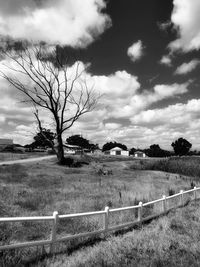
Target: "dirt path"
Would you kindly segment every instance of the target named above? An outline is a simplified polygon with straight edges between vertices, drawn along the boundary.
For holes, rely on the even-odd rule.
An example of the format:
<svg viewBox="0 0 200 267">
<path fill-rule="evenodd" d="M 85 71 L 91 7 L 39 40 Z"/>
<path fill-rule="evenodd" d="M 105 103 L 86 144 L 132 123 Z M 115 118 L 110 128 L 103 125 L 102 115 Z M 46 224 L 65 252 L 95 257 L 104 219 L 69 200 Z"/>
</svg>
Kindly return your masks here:
<svg viewBox="0 0 200 267">
<path fill-rule="evenodd" d="M 22 159 L 16 160 L 4 161 L 0 162 L 0 166 L 3 165 L 21 164 L 33 162 L 45 160 L 50 159 L 52 159 L 56 157 L 55 155 L 49 155 L 51 156 L 46 156 L 34 158 Z"/>
</svg>

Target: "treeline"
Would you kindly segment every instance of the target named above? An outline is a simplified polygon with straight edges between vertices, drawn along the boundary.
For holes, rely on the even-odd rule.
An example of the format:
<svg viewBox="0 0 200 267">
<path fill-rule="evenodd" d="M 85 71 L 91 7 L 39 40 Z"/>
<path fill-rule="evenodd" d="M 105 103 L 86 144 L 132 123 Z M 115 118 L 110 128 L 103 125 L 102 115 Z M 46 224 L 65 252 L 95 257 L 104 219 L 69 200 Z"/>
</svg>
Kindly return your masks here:
<svg viewBox="0 0 200 267">
<path fill-rule="evenodd" d="M 181 137 L 181 138 L 178 139 L 171 143 L 171 147 L 174 149 L 170 151 L 168 150 L 162 149 L 159 144 L 153 144 L 148 148 L 142 149 L 132 147 L 129 151 L 132 156 L 136 151 L 140 151 L 144 153 L 149 157 L 167 157 L 176 155 L 180 156 L 185 155 L 200 155 L 200 151 L 191 151 L 192 145 L 189 141 Z M 38 133 L 34 136 L 34 140 L 31 144 L 24 146 L 27 147 L 35 148 L 38 147 L 51 147 L 55 140 L 55 134 L 48 129 L 42 129 L 42 131 Z M 91 142 L 85 138 L 80 135 L 72 135 L 66 139 L 66 143 L 70 145 L 75 145 L 87 150 L 93 151 L 97 149 L 99 149 L 99 145 Z M 106 142 L 102 147 L 102 152 L 108 151 L 109 150 L 115 147 L 118 147 L 124 150 L 128 150 L 127 146 L 124 144 L 114 141 L 110 142 Z"/>
</svg>

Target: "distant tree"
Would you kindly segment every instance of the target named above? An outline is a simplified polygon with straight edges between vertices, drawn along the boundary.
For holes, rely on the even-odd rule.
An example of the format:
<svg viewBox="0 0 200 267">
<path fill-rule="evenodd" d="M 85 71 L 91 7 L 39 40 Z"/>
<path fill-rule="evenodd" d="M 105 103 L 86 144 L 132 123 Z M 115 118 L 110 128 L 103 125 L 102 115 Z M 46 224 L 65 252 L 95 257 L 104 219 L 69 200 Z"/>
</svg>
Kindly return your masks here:
<svg viewBox="0 0 200 267">
<path fill-rule="evenodd" d="M 150 155 L 148 156 L 155 157 L 162 157 L 163 155 L 163 151 L 158 144 L 154 144 L 150 146 L 148 154 Z"/>
<path fill-rule="evenodd" d="M 166 157 L 171 156 L 172 153 L 169 151 L 161 149 L 159 145 L 157 144 L 153 144 L 152 146 L 151 144 L 149 148 L 144 150 L 145 153 L 150 157 Z"/>
<path fill-rule="evenodd" d="M 131 148 L 129 152 L 131 154 L 129 155 L 134 155 L 134 153 L 138 150 L 134 148 Z"/>
<path fill-rule="evenodd" d="M 90 144 L 90 148 L 89 149 L 93 151 L 97 149 L 99 149 L 99 145 L 97 144 Z"/>
<path fill-rule="evenodd" d="M 185 139 L 181 137 L 170 145 L 173 147 L 175 154 L 180 156 L 185 155 L 188 153 L 192 146 L 192 144 L 188 141 Z"/>
<path fill-rule="evenodd" d="M 126 145 L 119 143 L 118 143 L 114 141 L 115 142 L 107 142 L 107 143 L 103 145 L 102 151 L 106 151 L 111 149 L 115 147 L 118 147 L 124 150 L 128 150 L 127 149 Z"/>
<path fill-rule="evenodd" d="M 151 157 L 166 157 L 167 155 L 167 153 L 168 151 L 161 149 L 159 145 L 158 144 L 154 144 L 150 146 L 147 152 L 148 156 Z"/>
<path fill-rule="evenodd" d="M 98 146 L 98 144 L 92 144 L 89 142 L 90 141 L 84 138 L 80 135 L 73 135 L 69 137 L 66 140 L 67 143 L 71 145 L 76 145 L 81 147 L 81 148 L 93 150 L 100 148 Z"/>
<path fill-rule="evenodd" d="M 34 136 L 34 141 L 31 145 L 32 148 L 39 147 L 52 147 L 52 145 L 54 145 L 55 134 L 52 131 L 48 129 L 43 128 L 41 131 Z"/>
</svg>

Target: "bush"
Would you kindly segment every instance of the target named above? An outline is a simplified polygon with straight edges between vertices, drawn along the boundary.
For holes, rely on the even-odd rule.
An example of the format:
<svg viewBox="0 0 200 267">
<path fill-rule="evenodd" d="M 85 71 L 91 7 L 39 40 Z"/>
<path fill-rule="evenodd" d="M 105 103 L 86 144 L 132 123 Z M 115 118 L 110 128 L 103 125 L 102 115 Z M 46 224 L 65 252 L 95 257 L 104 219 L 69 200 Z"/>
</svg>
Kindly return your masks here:
<svg viewBox="0 0 200 267">
<path fill-rule="evenodd" d="M 77 162 L 79 161 L 75 162 L 71 165 L 73 166 L 71 167 L 78 168 L 82 167 L 82 162 Z"/>
<path fill-rule="evenodd" d="M 47 150 L 47 153 L 50 155 L 55 155 L 56 154 L 55 151 L 51 150 Z"/>
<path fill-rule="evenodd" d="M 63 161 L 58 164 L 63 165 L 70 167 L 72 167 L 72 166 L 74 162 L 74 160 L 72 158 L 68 157 L 66 158 L 65 158 L 62 160 Z"/>
<path fill-rule="evenodd" d="M 171 196 L 175 194 L 175 190 L 170 188 L 168 190 L 168 195 Z"/>
</svg>

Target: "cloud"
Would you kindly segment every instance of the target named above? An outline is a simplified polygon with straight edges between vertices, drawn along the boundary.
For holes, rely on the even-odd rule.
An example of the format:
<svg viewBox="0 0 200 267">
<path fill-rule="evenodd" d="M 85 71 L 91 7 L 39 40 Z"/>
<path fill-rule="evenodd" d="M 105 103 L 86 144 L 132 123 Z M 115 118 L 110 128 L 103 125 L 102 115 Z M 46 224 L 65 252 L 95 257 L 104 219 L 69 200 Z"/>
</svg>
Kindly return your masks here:
<svg viewBox="0 0 200 267">
<path fill-rule="evenodd" d="M 192 71 L 200 64 L 200 60 L 195 59 L 193 60 L 192 60 L 189 62 L 181 64 L 179 67 L 178 66 L 175 72 L 175 74 L 182 75 L 182 74 L 186 74 Z"/>
<path fill-rule="evenodd" d="M 106 129 L 111 130 L 115 130 L 120 128 L 121 126 L 121 124 L 117 123 L 106 123 L 105 126 Z"/>
<path fill-rule="evenodd" d="M 135 43 L 134 43 L 128 48 L 127 53 L 127 54 L 133 62 L 137 61 L 143 56 L 144 52 L 144 47 L 141 40 L 139 40 Z"/>
<path fill-rule="evenodd" d="M 119 106 L 114 109 L 112 115 L 112 116 L 118 118 L 121 114 L 121 117 L 125 117 L 129 118 L 130 116 L 134 115 L 150 106 L 151 104 L 156 103 L 159 101 L 184 94 L 188 91 L 187 86 L 188 88 L 189 83 L 187 83 L 179 84 L 175 83 L 170 85 L 162 84 L 154 86 L 153 90 L 146 90 L 140 93 L 135 94 L 131 97 L 126 105 Z"/>
<path fill-rule="evenodd" d="M 200 122 L 200 115 L 199 117 L 200 107 L 200 100 L 198 99 L 191 99 L 193 100 L 189 100 L 186 104 L 180 103 L 174 104 L 164 108 L 142 111 L 141 113 L 136 115 L 131 119 L 132 123 L 136 124 L 137 125 L 147 126 L 149 125 L 154 127 L 157 126 L 162 126 L 169 127 L 172 131 L 172 129 L 187 130 L 187 127 L 191 126 L 192 124 L 194 128 L 194 126 L 193 122 L 198 120 L 198 126 Z"/>
<path fill-rule="evenodd" d="M 111 20 L 109 16 L 101 11 L 107 6 L 104 0 L 59 0 L 55 1 L 51 0 L 42 0 L 38 1 L 34 0 L 6 0 L 8 1 L 0 0 L 0 35 L 8 35 L 14 38 L 20 38 L 35 41 L 45 41 L 53 44 L 58 43 L 75 47 L 85 47 L 94 41 L 94 39 L 105 31 L 105 29 L 111 25 Z"/>
<path fill-rule="evenodd" d="M 155 95 L 156 100 L 160 100 L 177 95 L 180 95 L 185 93 L 188 92 L 187 86 L 188 88 L 189 83 L 187 82 L 188 83 L 178 84 L 176 83 L 169 85 L 160 84 L 162 85 L 156 85 L 154 88 L 154 97 Z"/>
<path fill-rule="evenodd" d="M 172 61 L 170 57 L 171 56 L 165 55 L 163 56 L 162 57 L 160 61 L 160 65 L 161 64 L 168 66 L 171 66 L 172 65 Z"/>
<path fill-rule="evenodd" d="M 143 110 L 136 114 L 133 114 L 131 118 L 131 124 L 125 124 L 119 122 L 99 123 L 95 131 L 86 129 L 82 131 L 80 130 L 85 128 L 79 128 L 79 132 L 83 133 L 87 137 L 91 140 L 94 140 L 102 145 L 106 142 L 115 140 L 126 144 L 129 148 L 133 147 L 146 148 L 152 144 L 157 143 L 164 149 L 172 149 L 171 144 L 174 140 L 180 137 L 184 137 L 192 143 L 194 149 L 200 149 L 199 131 L 200 125 L 200 99 L 193 99 L 185 103 L 179 103 L 162 108 Z"/>
<path fill-rule="evenodd" d="M 160 30 L 162 31 L 166 31 L 170 28 L 172 24 L 171 21 L 167 21 L 162 23 L 158 22 L 157 24 Z"/>
<path fill-rule="evenodd" d="M 173 11 L 171 17 L 171 21 L 173 24 L 178 34 L 178 38 L 170 43 L 169 47 L 172 52 L 177 51 L 188 52 L 194 50 L 199 50 L 200 46 L 200 15 L 199 17 L 200 11 L 200 1 L 198 0 L 174 0 L 173 2 L 174 6 Z"/>
</svg>

